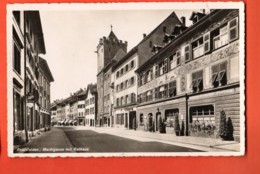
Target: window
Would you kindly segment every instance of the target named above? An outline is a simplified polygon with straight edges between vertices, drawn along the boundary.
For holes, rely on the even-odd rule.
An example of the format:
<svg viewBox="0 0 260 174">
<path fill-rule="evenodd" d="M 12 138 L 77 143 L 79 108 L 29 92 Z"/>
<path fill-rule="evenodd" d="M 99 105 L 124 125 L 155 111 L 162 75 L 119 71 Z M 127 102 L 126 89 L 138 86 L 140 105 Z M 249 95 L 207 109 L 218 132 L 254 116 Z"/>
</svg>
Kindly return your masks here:
<svg viewBox="0 0 260 174">
<path fill-rule="evenodd" d="M 118 93 L 119 89 L 119 85 L 116 86 L 116 90 Z"/>
<path fill-rule="evenodd" d="M 181 57 L 180 51 L 175 52 L 172 56 L 169 57 L 169 70 L 171 70 L 180 65 L 180 61 Z"/>
<path fill-rule="evenodd" d="M 169 83 L 169 97 L 177 96 L 176 95 L 176 81 L 173 81 Z"/>
<path fill-rule="evenodd" d="M 213 49 L 216 49 L 221 47 L 227 44 L 228 44 L 228 32 L 227 25 L 225 25 L 221 27 L 212 32 L 213 42 Z"/>
<path fill-rule="evenodd" d="M 131 70 L 134 66 L 134 60 L 132 60 L 130 64 Z"/>
<path fill-rule="evenodd" d="M 128 104 L 129 100 L 128 102 L 129 99 L 129 96 L 127 94 L 125 97 L 125 104 Z"/>
<path fill-rule="evenodd" d="M 134 83 L 134 77 L 131 77 L 131 85 L 135 84 Z"/>
<path fill-rule="evenodd" d="M 121 97 L 120 105 L 121 105 L 125 104 L 123 102 L 123 97 Z"/>
<path fill-rule="evenodd" d="M 193 54 L 193 58 L 196 58 L 201 56 L 204 55 L 204 48 L 203 41 L 203 37 L 200 38 L 192 43 Z"/>
<path fill-rule="evenodd" d="M 120 74 L 118 70 L 116 73 L 116 77 L 119 78 Z"/>
<path fill-rule="evenodd" d="M 107 94 L 107 100 L 110 100 L 110 94 Z"/>
<path fill-rule="evenodd" d="M 225 62 L 212 66 L 212 73 L 211 77 L 210 82 L 214 87 L 223 86 L 227 84 L 227 62 Z"/>
<path fill-rule="evenodd" d="M 131 95 L 131 103 L 135 103 L 136 101 L 136 96 L 133 92 Z"/>
<path fill-rule="evenodd" d="M 159 69 L 159 65 L 155 65 L 155 75 L 157 78 L 160 74 Z"/>
<path fill-rule="evenodd" d="M 120 89 L 123 90 L 124 88 L 124 86 L 123 81 L 120 85 Z"/>
<path fill-rule="evenodd" d="M 152 101 L 153 99 L 153 90 L 150 90 L 146 92 L 146 101 Z"/>
<path fill-rule="evenodd" d="M 198 121 L 201 122 L 210 121 L 214 123 L 214 106 L 212 105 L 206 105 L 202 106 L 194 106 L 190 108 L 190 122 Z"/>
<path fill-rule="evenodd" d="M 128 80 L 126 80 L 125 83 L 125 87 L 126 89 L 129 85 Z"/>
<path fill-rule="evenodd" d="M 148 70 L 146 74 L 147 78 L 147 82 L 151 81 L 152 79 L 152 77 L 153 73 L 151 68 L 149 71 Z"/>
<path fill-rule="evenodd" d="M 120 106 L 119 99 L 118 97 L 116 100 L 117 106 Z"/>
<path fill-rule="evenodd" d="M 126 73 L 129 69 L 128 65 L 126 65 L 125 67 L 125 71 Z"/>
<path fill-rule="evenodd" d="M 167 85 L 162 85 L 156 88 L 155 89 L 155 98 L 158 99 L 159 99 L 167 97 L 167 93 L 168 85 L 166 84 Z"/>
<path fill-rule="evenodd" d="M 124 69 L 122 68 L 120 71 L 122 76 L 124 73 Z"/>
<path fill-rule="evenodd" d="M 187 61 L 191 60 L 192 56 L 191 58 L 191 47 L 189 43 L 188 45 L 186 45 L 184 49 L 184 53 L 185 61 Z"/>
<path fill-rule="evenodd" d="M 232 41 L 238 38 L 238 18 L 236 18 L 232 20 L 228 23 L 229 27 L 229 41 Z"/>
<path fill-rule="evenodd" d="M 192 82 L 190 88 L 192 88 L 193 92 L 195 92 L 202 91 L 203 89 L 203 70 L 202 70 L 192 73 Z"/>
<path fill-rule="evenodd" d="M 21 56 L 20 47 L 19 49 L 17 45 L 14 41 L 13 46 L 13 67 L 18 74 L 21 74 Z"/>
<path fill-rule="evenodd" d="M 20 11 L 13 11 L 13 14 L 16 21 L 19 27 L 20 25 Z"/>
</svg>

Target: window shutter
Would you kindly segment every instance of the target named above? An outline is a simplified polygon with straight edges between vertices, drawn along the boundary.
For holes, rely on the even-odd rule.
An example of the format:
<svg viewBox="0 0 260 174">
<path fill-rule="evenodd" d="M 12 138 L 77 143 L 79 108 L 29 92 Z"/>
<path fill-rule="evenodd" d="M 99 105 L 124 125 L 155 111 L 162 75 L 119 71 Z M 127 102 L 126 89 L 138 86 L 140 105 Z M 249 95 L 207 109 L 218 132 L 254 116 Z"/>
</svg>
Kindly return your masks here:
<svg viewBox="0 0 260 174">
<path fill-rule="evenodd" d="M 184 49 L 185 51 L 184 50 L 185 54 L 185 61 L 187 61 L 191 60 L 191 51 L 190 44 L 189 44 L 187 45 L 186 45 Z"/>
<path fill-rule="evenodd" d="M 158 77 L 159 75 L 159 65 L 157 65 L 159 64 L 155 65 L 155 77 Z"/>
<path fill-rule="evenodd" d="M 167 73 L 168 71 L 168 58 L 165 58 L 164 61 L 164 73 Z"/>
<path fill-rule="evenodd" d="M 228 23 L 229 29 L 229 40 L 230 42 L 238 38 L 238 17 L 235 18 Z"/>
<path fill-rule="evenodd" d="M 151 67 L 150 72 L 150 78 L 152 81 L 153 77 L 153 69 Z"/>
<path fill-rule="evenodd" d="M 211 48 L 210 47 L 210 32 L 209 32 L 205 34 L 204 37 L 204 53 L 208 53 L 209 52 Z"/>
<path fill-rule="evenodd" d="M 176 52 L 177 62 L 177 66 L 180 65 L 181 57 L 181 52 L 179 51 Z"/>
</svg>

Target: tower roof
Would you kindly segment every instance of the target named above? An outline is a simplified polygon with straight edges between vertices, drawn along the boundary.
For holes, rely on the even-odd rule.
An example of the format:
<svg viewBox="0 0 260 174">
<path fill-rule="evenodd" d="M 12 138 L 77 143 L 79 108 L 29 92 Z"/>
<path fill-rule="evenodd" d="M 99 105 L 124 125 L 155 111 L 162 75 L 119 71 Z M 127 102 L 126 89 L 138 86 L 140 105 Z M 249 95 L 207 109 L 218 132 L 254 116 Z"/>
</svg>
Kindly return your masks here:
<svg viewBox="0 0 260 174">
<path fill-rule="evenodd" d="M 110 35 L 109 33 L 108 39 L 113 40 L 117 40 L 118 42 L 118 39 L 112 30 L 111 29 Z"/>
</svg>

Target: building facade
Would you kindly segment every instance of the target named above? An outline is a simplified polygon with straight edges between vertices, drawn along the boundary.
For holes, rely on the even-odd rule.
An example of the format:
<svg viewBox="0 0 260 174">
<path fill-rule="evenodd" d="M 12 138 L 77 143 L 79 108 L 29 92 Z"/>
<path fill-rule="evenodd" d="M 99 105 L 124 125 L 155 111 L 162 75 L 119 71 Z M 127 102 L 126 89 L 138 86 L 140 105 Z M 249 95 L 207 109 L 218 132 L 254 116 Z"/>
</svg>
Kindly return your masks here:
<svg viewBox="0 0 260 174">
<path fill-rule="evenodd" d="M 122 56 L 126 54 L 127 50 L 127 42 L 123 42 L 117 38 L 112 29 L 108 37 L 105 37 L 101 38 L 97 47 L 97 52 L 96 50 L 97 56 L 98 67 L 97 78 L 97 89 L 98 95 L 97 99 L 98 103 L 97 114 L 97 120 L 96 124 L 100 126 L 111 126 L 111 116 L 112 104 L 110 99 L 112 94 L 111 85 L 111 75 L 112 71 L 111 68 L 114 62 L 118 60 L 115 59 L 120 59 Z"/>
<path fill-rule="evenodd" d="M 40 129 L 49 129 L 50 126 L 51 128 L 51 119 L 50 100 L 50 90 L 51 82 L 55 81 L 54 80 L 54 79 L 48 65 L 46 60 L 40 57 L 39 58 L 39 86 L 40 90 L 39 95 L 40 113 Z"/>
<path fill-rule="evenodd" d="M 12 11 L 12 52 L 11 52 L 13 72 L 13 109 L 14 144 L 20 144 L 26 142 L 30 136 L 34 136 L 44 125 L 50 125 L 49 97 L 50 93 L 50 89 L 46 86 L 44 99 L 46 99 L 44 105 L 40 102 L 41 87 L 39 83 L 40 81 L 40 71 L 44 77 L 49 77 L 50 70 L 44 69 L 47 67 L 40 67 L 41 63 L 41 59 L 38 55 L 46 53 L 41 22 L 39 11 Z M 46 108 L 46 111 L 49 115 L 48 124 L 47 124 L 41 116 L 41 108 L 43 108 L 42 113 Z M 48 84 L 53 81 L 53 77 L 50 78 Z M 43 59 L 46 64 L 48 63 Z"/>
<path fill-rule="evenodd" d="M 161 117 L 168 125 L 178 117 L 179 121 L 184 122 L 185 132 L 186 135 L 206 136 L 218 137 L 218 132 L 220 120 L 220 111 L 224 111 L 227 116 L 233 121 L 234 139 L 239 141 L 240 133 L 240 119 L 239 88 L 240 84 L 239 79 L 239 37 L 238 10 L 212 10 L 207 14 L 200 12 L 193 12 L 190 18 L 193 23 L 190 27 L 182 26 L 176 26 L 171 35 L 166 33 L 164 37 L 165 45 L 162 47 L 154 47 L 153 50 L 154 55 L 141 66 L 137 69 L 138 79 L 138 98 L 137 119 L 139 128 L 144 130 L 152 124 L 154 125 L 154 131 L 158 131 L 159 127 L 159 118 Z"/>
<path fill-rule="evenodd" d="M 97 115 L 97 99 L 96 101 L 97 95 L 97 85 L 95 84 L 89 84 L 86 91 L 87 95 L 85 102 L 85 118 L 86 126 L 90 126 L 92 127 L 96 125 Z"/>
<path fill-rule="evenodd" d="M 120 60 L 113 65 L 114 86 L 113 90 L 114 106 L 113 117 L 114 127 L 121 127 L 129 129 L 133 129 L 133 122 L 136 118 L 136 107 L 137 85 L 137 77 L 135 73 L 136 68 L 137 70 L 138 64 L 138 57 L 137 50 L 138 49 L 134 48 L 125 56 Z"/>
</svg>

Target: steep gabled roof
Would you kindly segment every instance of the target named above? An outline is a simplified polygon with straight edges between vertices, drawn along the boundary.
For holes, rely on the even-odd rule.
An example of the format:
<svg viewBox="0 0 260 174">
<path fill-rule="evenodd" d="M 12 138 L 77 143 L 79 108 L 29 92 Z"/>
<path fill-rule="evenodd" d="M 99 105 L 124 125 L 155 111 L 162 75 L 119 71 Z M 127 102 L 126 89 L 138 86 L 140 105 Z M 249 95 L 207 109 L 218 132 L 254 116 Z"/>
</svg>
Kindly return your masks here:
<svg viewBox="0 0 260 174">
<path fill-rule="evenodd" d="M 112 30 L 111 31 L 108 37 L 110 40 L 117 40 L 118 42 L 118 39 Z"/>
</svg>

